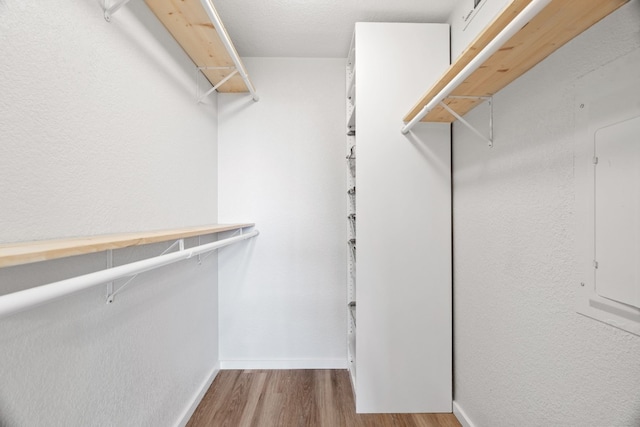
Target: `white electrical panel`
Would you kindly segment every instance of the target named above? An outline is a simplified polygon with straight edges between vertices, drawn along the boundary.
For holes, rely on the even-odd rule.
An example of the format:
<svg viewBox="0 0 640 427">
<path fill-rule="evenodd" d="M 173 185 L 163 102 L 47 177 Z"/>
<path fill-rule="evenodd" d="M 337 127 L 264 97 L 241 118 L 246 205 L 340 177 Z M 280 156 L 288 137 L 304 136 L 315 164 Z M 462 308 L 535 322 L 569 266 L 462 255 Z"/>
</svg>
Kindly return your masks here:
<svg viewBox="0 0 640 427">
<path fill-rule="evenodd" d="M 640 116 L 627 120 L 598 129 L 595 133 L 595 245 L 595 287 L 597 295 L 640 308 Z"/>
<path fill-rule="evenodd" d="M 584 75 L 576 84 L 576 138 L 574 167 L 576 183 L 576 253 L 580 274 L 577 284 L 577 313 L 640 336 L 640 101 L 640 87 L 637 83 L 637 77 L 640 73 L 640 51 L 634 51 Z"/>
</svg>

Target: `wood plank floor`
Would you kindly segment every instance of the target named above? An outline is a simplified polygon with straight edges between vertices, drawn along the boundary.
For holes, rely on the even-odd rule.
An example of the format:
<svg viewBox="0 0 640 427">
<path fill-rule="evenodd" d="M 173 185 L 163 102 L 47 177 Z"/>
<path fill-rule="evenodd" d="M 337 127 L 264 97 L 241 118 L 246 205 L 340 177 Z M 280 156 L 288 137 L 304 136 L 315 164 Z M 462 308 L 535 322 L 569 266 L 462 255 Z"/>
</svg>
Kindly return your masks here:
<svg viewBox="0 0 640 427">
<path fill-rule="evenodd" d="M 187 425 L 187 427 L 221 426 L 286 427 L 320 426 L 327 427 L 384 427 L 388 426 L 409 427 L 459 427 L 460 425 L 453 414 L 356 414 L 352 390 L 348 372 L 344 370 L 270 370 L 266 371 L 226 370 L 220 372 Z"/>
</svg>

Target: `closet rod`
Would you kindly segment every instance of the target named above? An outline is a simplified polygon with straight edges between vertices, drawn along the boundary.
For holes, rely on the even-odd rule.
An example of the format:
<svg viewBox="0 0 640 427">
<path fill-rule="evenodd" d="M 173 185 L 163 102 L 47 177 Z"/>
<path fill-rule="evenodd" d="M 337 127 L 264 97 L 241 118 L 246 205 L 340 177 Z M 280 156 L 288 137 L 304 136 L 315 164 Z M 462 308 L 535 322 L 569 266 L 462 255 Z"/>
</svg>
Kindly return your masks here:
<svg viewBox="0 0 640 427">
<path fill-rule="evenodd" d="M 34 307 L 84 289 L 151 270 L 221 248 L 240 241 L 259 235 L 259 230 L 254 230 L 245 234 L 159 256 L 79 276 L 5 295 L 0 296 L 0 318 Z"/>
<path fill-rule="evenodd" d="M 252 96 L 252 97 L 255 102 L 259 101 L 259 97 L 256 92 L 249 78 L 243 63 L 234 47 L 226 30 L 211 0 L 201 0 L 202 5 L 210 18 L 225 48 L 231 57 L 240 75 Z"/>
<path fill-rule="evenodd" d="M 406 134 L 434 108 L 442 102 L 467 78 L 474 72 L 491 56 L 495 53 L 512 37 L 553 0 L 532 0 L 495 38 L 466 65 L 437 95 L 433 97 L 429 103 L 410 121 L 401 130 L 402 134 Z"/>
</svg>

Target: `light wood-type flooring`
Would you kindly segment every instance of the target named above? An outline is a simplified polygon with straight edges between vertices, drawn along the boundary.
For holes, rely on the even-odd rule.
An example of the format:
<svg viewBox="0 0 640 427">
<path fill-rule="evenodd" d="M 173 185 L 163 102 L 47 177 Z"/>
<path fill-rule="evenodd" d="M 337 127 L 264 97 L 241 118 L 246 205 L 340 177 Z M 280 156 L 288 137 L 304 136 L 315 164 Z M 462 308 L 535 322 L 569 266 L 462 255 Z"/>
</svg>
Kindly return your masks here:
<svg viewBox="0 0 640 427">
<path fill-rule="evenodd" d="M 267 427 L 275 426 L 280 427 L 384 427 L 388 426 L 409 427 L 459 427 L 460 425 L 453 414 L 356 414 L 352 390 L 348 372 L 344 370 L 226 370 L 219 373 L 186 427 L 236 427 L 240 426 Z"/>
</svg>

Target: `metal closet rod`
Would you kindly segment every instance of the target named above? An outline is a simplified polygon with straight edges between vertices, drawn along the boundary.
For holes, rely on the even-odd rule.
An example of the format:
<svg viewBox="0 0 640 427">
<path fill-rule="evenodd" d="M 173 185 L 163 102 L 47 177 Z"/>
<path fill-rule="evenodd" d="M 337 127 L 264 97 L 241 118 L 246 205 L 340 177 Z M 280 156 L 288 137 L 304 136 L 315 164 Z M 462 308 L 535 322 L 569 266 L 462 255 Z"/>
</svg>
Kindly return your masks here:
<svg viewBox="0 0 640 427">
<path fill-rule="evenodd" d="M 249 78 L 243 63 L 234 47 L 226 30 L 211 0 L 201 0 L 201 3 L 211 20 L 225 48 L 231 57 L 241 77 L 245 83 L 255 102 L 259 101 L 259 97 L 256 92 Z"/>
<path fill-rule="evenodd" d="M 0 296 L 0 318 L 22 311 L 88 288 L 116 280 L 120 278 L 131 276 L 209 252 L 258 235 L 259 230 L 254 230 L 248 233 L 218 241 L 127 264 L 48 284 L 5 295 Z"/>
<path fill-rule="evenodd" d="M 544 8 L 552 1 L 550 0 L 532 0 L 497 36 L 460 71 L 438 94 L 432 98 L 430 102 L 410 121 L 401 130 L 402 134 L 406 134 L 434 108 L 450 95 L 452 91 L 474 72 L 492 55 L 496 52 L 512 37 L 519 31 Z"/>
</svg>

